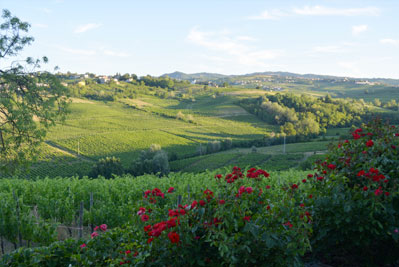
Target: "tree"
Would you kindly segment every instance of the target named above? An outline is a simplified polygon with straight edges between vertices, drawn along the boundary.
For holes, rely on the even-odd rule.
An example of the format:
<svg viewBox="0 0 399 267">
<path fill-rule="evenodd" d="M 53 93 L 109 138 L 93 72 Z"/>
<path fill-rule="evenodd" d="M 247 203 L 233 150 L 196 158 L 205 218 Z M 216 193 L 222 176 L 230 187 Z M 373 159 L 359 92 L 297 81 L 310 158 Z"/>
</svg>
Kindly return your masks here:
<svg viewBox="0 0 399 267">
<path fill-rule="evenodd" d="M 167 175 L 170 171 L 167 153 L 163 151 L 160 145 L 156 144 L 152 144 L 148 150 L 141 151 L 139 158 L 132 162 L 131 166 L 128 172 L 135 176 L 142 175 L 146 173 L 158 173 L 161 175 Z"/>
<path fill-rule="evenodd" d="M 13 61 L 8 68 L 0 68 L 0 172 L 11 173 L 15 171 L 18 166 L 25 165 L 30 161 L 35 159 L 40 144 L 43 140 L 49 127 L 54 126 L 58 119 L 63 119 L 66 114 L 67 109 L 67 88 L 63 87 L 55 75 L 48 72 L 42 72 L 38 71 L 42 63 L 47 63 L 48 59 L 44 57 L 40 60 L 29 57 L 25 60 Z M 29 24 L 12 15 L 8 10 L 3 10 L 2 15 L 3 22 L 0 25 L 0 59 L 3 63 L 9 61 L 13 57 L 17 56 L 22 49 L 33 42 L 34 38 L 26 35 L 30 28 Z"/>
<path fill-rule="evenodd" d="M 382 103 L 381 102 L 378 98 L 375 98 L 374 101 L 374 105 L 378 107 L 381 107 Z"/>
<path fill-rule="evenodd" d="M 113 157 L 107 157 L 99 160 L 90 172 L 89 177 L 97 178 L 98 176 L 102 176 L 106 178 L 107 179 L 109 179 L 113 177 L 113 175 L 122 175 L 124 171 L 121 163 L 119 158 Z"/>
</svg>

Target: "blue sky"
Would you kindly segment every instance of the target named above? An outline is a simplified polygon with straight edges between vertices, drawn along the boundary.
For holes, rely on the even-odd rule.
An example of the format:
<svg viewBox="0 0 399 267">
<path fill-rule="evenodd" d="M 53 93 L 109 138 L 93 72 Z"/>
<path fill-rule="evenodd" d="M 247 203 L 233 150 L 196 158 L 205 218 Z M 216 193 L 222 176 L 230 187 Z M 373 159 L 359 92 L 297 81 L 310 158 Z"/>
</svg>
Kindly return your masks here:
<svg viewBox="0 0 399 267">
<path fill-rule="evenodd" d="M 15 15 L 32 25 L 30 33 L 36 41 L 22 53 L 22 57 L 30 56 L 39 57 L 45 55 L 51 60 L 46 68 L 50 69 L 57 65 L 63 73 L 67 71 L 82 73 L 89 72 L 103 74 L 128 73 L 158 75 L 175 71 L 190 73 L 199 72 L 214 72 L 226 74 L 241 74 L 266 71 L 284 71 L 359 77 L 376 77 L 399 78 L 399 1 L 332 1 L 270 1 L 250 0 L 152 1 L 50 0 L 45 1 L 21 0 L 0 0 L 0 9 L 7 8 Z"/>
</svg>

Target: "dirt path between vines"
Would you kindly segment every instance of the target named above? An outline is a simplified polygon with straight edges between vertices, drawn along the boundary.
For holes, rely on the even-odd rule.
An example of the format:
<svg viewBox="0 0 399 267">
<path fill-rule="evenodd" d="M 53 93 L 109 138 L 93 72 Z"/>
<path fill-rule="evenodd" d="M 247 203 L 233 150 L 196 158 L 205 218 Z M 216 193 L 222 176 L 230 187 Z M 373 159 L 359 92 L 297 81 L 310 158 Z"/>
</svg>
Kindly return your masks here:
<svg viewBox="0 0 399 267">
<path fill-rule="evenodd" d="M 74 157 L 84 161 L 94 162 L 96 161 L 88 157 L 78 153 L 72 150 L 59 145 L 51 141 L 45 141 L 46 144 L 52 147 L 52 148 L 57 150 L 63 153 L 68 154 Z"/>
</svg>

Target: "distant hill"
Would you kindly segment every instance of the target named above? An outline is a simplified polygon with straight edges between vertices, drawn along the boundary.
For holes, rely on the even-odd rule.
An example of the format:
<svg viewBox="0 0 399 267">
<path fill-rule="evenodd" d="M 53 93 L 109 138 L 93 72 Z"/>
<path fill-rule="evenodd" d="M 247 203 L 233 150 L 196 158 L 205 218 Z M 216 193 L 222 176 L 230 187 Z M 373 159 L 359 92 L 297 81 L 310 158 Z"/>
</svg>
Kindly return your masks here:
<svg viewBox="0 0 399 267">
<path fill-rule="evenodd" d="M 172 73 L 164 74 L 160 77 L 168 76 L 171 78 L 181 80 L 187 80 L 191 81 L 195 80 L 202 81 L 212 81 L 217 82 L 233 80 L 244 78 L 269 75 L 267 76 L 273 76 L 288 77 L 306 79 L 321 79 L 338 80 L 342 80 L 347 79 L 355 81 L 366 81 L 386 84 L 389 85 L 399 86 L 399 79 L 377 78 L 356 78 L 337 76 L 326 75 L 310 74 L 300 74 L 288 72 L 258 72 L 246 74 L 238 75 L 226 75 L 215 73 L 205 73 L 207 72 L 187 74 L 182 72 L 177 71 Z"/>
<path fill-rule="evenodd" d="M 203 73 L 185 74 L 186 73 L 176 71 L 176 72 L 171 73 L 167 74 L 164 74 L 160 77 L 164 77 L 167 76 L 174 79 L 183 80 L 216 80 L 225 78 L 230 76 L 221 74 L 211 73 L 201 72 Z"/>
</svg>

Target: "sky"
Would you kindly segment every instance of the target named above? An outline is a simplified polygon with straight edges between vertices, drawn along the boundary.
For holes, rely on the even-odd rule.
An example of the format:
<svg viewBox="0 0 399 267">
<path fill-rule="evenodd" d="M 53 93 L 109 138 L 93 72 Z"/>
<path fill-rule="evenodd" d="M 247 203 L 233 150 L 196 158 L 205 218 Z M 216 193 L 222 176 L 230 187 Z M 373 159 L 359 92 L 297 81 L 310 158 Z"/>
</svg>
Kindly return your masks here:
<svg viewBox="0 0 399 267">
<path fill-rule="evenodd" d="M 126 1 L 118 0 L 109 1 L 95 0 L 0 0 L 0 9 L 8 9 L 14 15 L 31 24 L 29 34 L 35 38 L 34 42 L 16 57 L 0 60 L 0 67 L 4 68 L 10 61 L 22 58 L 48 56 L 49 62 L 43 69 L 51 70 L 58 65 L 60 72 L 68 72 L 106 74 L 125 73 L 156 76 L 176 71 L 188 73 L 207 72 L 226 74 L 242 74 L 267 71 L 285 71 L 304 74 L 308 73 L 367 78 L 399 78 L 399 0 L 360 1 L 350 0 L 342 1 L 328 0 L 311 1 L 211 0 L 159 0 Z"/>
</svg>

